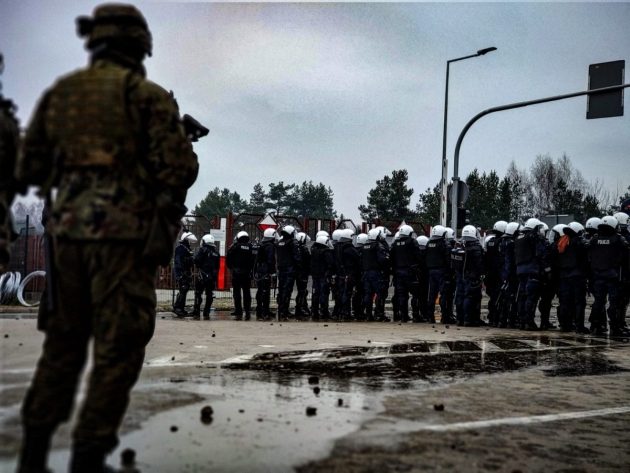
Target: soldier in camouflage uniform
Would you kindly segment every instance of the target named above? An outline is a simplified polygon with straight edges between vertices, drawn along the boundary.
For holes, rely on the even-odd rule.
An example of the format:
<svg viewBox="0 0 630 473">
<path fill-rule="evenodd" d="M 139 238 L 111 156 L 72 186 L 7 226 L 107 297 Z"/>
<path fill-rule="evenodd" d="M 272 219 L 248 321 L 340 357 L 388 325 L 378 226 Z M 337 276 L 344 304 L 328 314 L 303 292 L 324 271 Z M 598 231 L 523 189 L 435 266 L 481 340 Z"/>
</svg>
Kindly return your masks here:
<svg viewBox="0 0 630 473">
<path fill-rule="evenodd" d="M 102 472 L 106 455 L 118 444 L 117 432 L 129 401 L 129 392 L 139 376 L 147 344 L 154 333 L 156 300 L 155 289 L 157 265 L 170 260 L 188 189 L 196 179 L 198 164 L 171 94 L 146 79 L 142 61 L 151 51 L 151 36 L 143 15 L 132 5 L 106 4 L 95 8 L 93 18 L 78 18 L 79 36 L 85 36 L 91 56 L 90 66 L 63 77 L 42 96 L 26 134 L 24 152 L 17 164 L 17 176 L 22 184 L 58 188 L 46 228 L 54 242 L 54 272 L 56 276 L 52 289 L 56 305 L 48 314 L 43 352 L 23 405 L 24 436 L 19 472 L 44 471 L 50 440 L 57 426 L 69 418 L 81 373 L 86 361 L 89 340 L 93 338 L 93 365 L 84 402 L 74 429 L 70 472 Z"/>
<path fill-rule="evenodd" d="M 10 256 L 9 251 L 9 245 L 13 235 L 10 214 L 10 207 L 16 191 L 16 185 L 13 178 L 19 140 L 19 129 L 17 120 L 14 115 L 15 107 L 11 100 L 5 99 L 1 92 L 1 82 L 0 85 L 0 275 L 7 271 Z M 0 74 L 3 69 L 3 57 L 0 53 Z"/>
</svg>

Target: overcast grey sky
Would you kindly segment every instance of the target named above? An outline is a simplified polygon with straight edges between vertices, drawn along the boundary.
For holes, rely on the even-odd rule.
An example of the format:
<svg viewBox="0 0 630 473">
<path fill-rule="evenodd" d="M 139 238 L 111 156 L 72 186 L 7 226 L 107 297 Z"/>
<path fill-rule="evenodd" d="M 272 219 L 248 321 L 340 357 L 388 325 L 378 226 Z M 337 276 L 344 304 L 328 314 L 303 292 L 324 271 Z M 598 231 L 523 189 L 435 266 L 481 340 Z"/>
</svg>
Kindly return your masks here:
<svg viewBox="0 0 630 473">
<path fill-rule="evenodd" d="M 418 193 L 440 181 L 446 60 L 474 53 L 478 49 L 495 46 L 499 51 L 451 65 L 448 152 L 452 156 L 458 134 L 469 119 L 488 107 L 587 89 L 588 64 L 630 58 L 630 3 L 621 3 L 279 3 L 199 3 L 195 2 L 132 2 L 144 12 L 154 36 L 154 55 L 146 61 L 149 78 L 175 92 L 182 112 L 192 114 L 212 130 L 210 136 L 195 145 L 201 162 L 199 178 L 189 193 L 188 204 L 191 209 L 213 186 L 226 187 L 248 197 L 255 183 L 321 181 L 334 189 L 336 209 L 351 217 L 358 217 L 357 209 L 377 180 L 395 169 L 408 169 L 415 207 Z M 537 154 L 568 155 L 588 180 L 599 178 L 613 193 L 630 185 L 630 110 L 621 118 L 585 120 L 586 98 L 580 98 L 495 114 L 480 120 L 468 134 L 461 151 L 460 175 L 464 176 L 475 167 L 503 175 L 511 159 L 521 167 L 529 167 Z M 16 101 L 23 126 L 28 122 L 37 98 L 58 76 L 86 64 L 87 56 L 75 31 L 75 16 L 89 14 L 99 2 L 69 1 L 3 0 L 0 5 L 0 48 L 5 54 L 4 95 Z"/>
</svg>

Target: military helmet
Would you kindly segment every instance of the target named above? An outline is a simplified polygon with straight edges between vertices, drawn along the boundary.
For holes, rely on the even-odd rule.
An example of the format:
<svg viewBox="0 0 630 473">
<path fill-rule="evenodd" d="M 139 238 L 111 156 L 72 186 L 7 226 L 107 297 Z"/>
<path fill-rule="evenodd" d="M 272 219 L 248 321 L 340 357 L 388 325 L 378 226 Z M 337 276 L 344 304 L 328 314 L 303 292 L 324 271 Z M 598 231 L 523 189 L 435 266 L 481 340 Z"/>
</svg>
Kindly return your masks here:
<svg viewBox="0 0 630 473">
<path fill-rule="evenodd" d="M 95 7 L 92 17 L 81 16 L 76 19 L 78 36 L 87 39 L 87 49 L 92 50 L 103 44 L 113 40 L 131 40 L 139 44 L 143 52 L 151 57 L 152 51 L 152 37 L 145 19 L 141 12 L 133 5 L 125 4 L 109 3 Z"/>
</svg>

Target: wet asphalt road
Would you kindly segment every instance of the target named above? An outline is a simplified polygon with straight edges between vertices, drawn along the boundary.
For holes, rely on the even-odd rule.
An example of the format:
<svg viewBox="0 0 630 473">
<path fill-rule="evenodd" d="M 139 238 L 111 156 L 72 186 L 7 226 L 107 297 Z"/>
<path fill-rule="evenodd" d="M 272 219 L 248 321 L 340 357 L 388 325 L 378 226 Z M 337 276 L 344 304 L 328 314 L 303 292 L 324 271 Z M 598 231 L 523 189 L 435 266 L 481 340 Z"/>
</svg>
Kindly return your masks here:
<svg viewBox="0 0 630 473">
<path fill-rule="evenodd" d="M 210 322 L 173 319 L 170 314 L 159 314 L 155 337 L 148 347 L 145 365 L 122 428 L 121 444 L 109 459 L 116 467 L 121 450 L 132 447 L 137 453 L 137 467 L 144 472 L 245 472 L 502 471 L 630 471 L 630 340 L 545 332 L 530 332 L 424 324 L 304 322 L 237 322 L 221 311 Z M 0 398 L 0 471 L 14 471 L 20 436 L 19 407 L 41 349 L 42 335 L 36 331 L 33 316 L 0 314 L 1 393 Z M 70 428 L 64 425 L 56 436 L 50 463 L 55 472 L 66 471 Z M 204 406 L 212 406 L 212 418 L 200 418 Z"/>
</svg>

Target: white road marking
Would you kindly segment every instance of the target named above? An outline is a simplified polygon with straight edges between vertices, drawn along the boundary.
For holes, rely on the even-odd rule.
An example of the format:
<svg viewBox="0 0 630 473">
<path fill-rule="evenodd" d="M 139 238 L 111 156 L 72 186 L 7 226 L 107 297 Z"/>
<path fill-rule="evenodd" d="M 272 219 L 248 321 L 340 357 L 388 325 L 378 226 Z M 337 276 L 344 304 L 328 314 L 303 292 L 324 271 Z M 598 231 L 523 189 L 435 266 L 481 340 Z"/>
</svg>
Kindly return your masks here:
<svg viewBox="0 0 630 473">
<path fill-rule="evenodd" d="M 508 425 L 525 425 L 566 420 L 573 420 L 591 417 L 606 416 L 626 413 L 630 412 L 630 406 L 616 407 L 585 411 L 568 412 L 555 414 L 539 415 L 516 417 L 508 417 L 502 418 L 444 424 L 427 424 L 419 422 L 413 422 L 403 423 L 403 431 L 421 431 L 444 432 L 478 429 Z M 396 425 L 396 431 L 400 431 L 399 429 L 400 425 Z M 397 423 L 401 420 L 396 419 Z"/>
<path fill-rule="evenodd" d="M 274 345 L 258 345 L 259 347 L 266 348 L 273 348 L 276 346 Z"/>
</svg>

